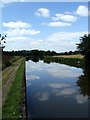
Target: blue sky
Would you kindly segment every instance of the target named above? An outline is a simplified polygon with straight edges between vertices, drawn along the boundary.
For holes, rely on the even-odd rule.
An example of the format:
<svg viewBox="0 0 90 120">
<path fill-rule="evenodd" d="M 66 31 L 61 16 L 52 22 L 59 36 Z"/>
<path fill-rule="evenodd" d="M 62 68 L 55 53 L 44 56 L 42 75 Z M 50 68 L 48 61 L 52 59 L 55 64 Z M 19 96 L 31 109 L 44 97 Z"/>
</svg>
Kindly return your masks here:
<svg viewBox="0 0 90 120">
<path fill-rule="evenodd" d="M 58 52 L 70 51 L 71 50 L 76 50 L 76 43 L 79 43 L 79 38 L 88 32 L 88 3 L 86 2 L 15 2 L 8 4 L 4 4 L 2 7 L 2 22 L 3 34 L 7 34 L 6 46 L 5 50 L 22 50 L 24 49 L 29 50 L 33 49 L 50 50 L 54 50 Z"/>
</svg>

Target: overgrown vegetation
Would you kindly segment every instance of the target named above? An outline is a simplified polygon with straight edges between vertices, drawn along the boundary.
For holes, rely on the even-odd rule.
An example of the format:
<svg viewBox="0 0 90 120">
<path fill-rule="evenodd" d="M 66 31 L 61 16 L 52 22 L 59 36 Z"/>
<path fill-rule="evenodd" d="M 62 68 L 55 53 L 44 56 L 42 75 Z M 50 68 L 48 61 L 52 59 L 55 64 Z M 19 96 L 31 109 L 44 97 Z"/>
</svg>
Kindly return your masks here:
<svg viewBox="0 0 90 120">
<path fill-rule="evenodd" d="M 22 59 L 22 61 L 18 69 L 16 74 L 15 79 L 12 84 L 12 85 L 9 90 L 8 94 L 7 94 L 5 103 L 2 108 L 2 116 L 3 120 L 8 119 L 10 120 L 13 119 L 17 120 L 20 116 L 21 114 L 20 110 L 21 100 L 21 96 L 22 92 L 21 94 L 23 80 L 24 78 L 24 69 L 25 65 L 24 67 L 25 59 Z"/>
<path fill-rule="evenodd" d="M 11 66 L 13 63 L 14 62 L 20 58 L 20 56 L 16 56 L 4 54 L 2 54 L 2 70 L 6 68 L 7 67 Z"/>
<path fill-rule="evenodd" d="M 84 67 L 84 59 L 78 58 L 70 58 L 58 57 L 54 57 L 46 56 L 48 57 L 44 57 L 44 62 L 48 63 L 53 62 L 65 64 L 72 66 L 79 67 Z"/>
<path fill-rule="evenodd" d="M 90 34 L 86 35 L 86 33 L 84 36 L 80 38 L 80 43 L 76 45 L 78 45 L 77 48 L 81 53 L 82 55 L 86 55 L 85 56 L 86 61 L 90 61 Z"/>
</svg>

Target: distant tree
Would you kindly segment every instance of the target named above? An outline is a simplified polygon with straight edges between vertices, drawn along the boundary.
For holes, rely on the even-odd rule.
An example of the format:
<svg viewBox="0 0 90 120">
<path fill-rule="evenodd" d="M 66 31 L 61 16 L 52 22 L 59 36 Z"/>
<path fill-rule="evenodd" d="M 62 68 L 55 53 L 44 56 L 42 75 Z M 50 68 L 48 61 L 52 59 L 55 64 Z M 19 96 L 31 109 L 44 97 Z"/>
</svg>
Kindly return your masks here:
<svg viewBox="0 0 90 120">
<path fill-rule="evenodd" d="M 90 34 L 86 35 L 86 33 L 84 36 L 80 38 L 80 43 L 76 45 L 78 45 L 77 48 L 81 53 L 83 55 L 85 55 L 86 60 L 90 60 Z"/>
<path fill-rule="evenodd" d="M 57 52 L 56 51 L 52 51 L 52 56 L 57 55 Z"/>
<path fill-rule="evenodd" d="M 68 54 L 71 55 L 74 53 L 71 51 L 70 50 Z"/>
<path fill-rule="evenodd" d="M 68 55 L 68 52 L 64 52 L 64 55 Z"/>
</svg>

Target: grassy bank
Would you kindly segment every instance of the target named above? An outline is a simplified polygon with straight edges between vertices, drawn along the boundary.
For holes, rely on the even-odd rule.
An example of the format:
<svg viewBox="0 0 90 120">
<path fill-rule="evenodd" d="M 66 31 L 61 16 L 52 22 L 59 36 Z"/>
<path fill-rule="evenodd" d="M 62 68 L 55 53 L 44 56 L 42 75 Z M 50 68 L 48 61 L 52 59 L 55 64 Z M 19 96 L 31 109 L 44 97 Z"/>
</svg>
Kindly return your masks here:
<svg viewBox="0 0 90 120">
<path fill-rule="evenodd" d="M 22 57 L 18 56 L 15 56 L 2 54 L 2 70 L 3 70 L 7 67 L 11 66 L 13 63 L 14 62 Z"/>
<path fill-rule="evenodd" d="M 72 66 L 77 67 L 83 68 L 84 66 L 84 58 L 80 58 L 66 57 L 62 57 L 58 56 L 60 57 L 54 57 L 56 56 L 53 57 L 48 56 L 44 57 L 44 62 L 51 63 L 49 62 L 54 62 L 68 65 Z"/>
<path fill-rule="evenodd" d="M 17 70 L 15 78 L 7 94 L 5 103 L 4 104 L 2 108 L 2 114 L 3 120 L 7 119 L 12 120 L 13 119 L 17 120 L 21 115 L 20 109 L 21 105 L 22 94 L 21 90 L 22 92 L 22 85 L 24 77 L 24 69 L 25 65 L 24 62 L 25 64 L 25 59 L 23 58 L 19 67 L 18 66 L 18 70 Z"/>
</svg>

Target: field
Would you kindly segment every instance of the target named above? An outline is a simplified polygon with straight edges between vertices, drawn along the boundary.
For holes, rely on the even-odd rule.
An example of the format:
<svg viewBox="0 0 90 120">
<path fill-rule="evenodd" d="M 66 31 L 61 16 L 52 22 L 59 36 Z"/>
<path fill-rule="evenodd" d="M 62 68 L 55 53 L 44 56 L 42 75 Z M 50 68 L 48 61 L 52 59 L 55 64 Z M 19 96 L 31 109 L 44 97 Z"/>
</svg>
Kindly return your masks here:
<svg viewBox="0 0 90 120">
<path fill-rule="evenodd" d="M 70 58 L 79 58 L 83 59 L 84 56 L 80 54 L 76 54 L 78 55 L 63 55 L 54 56 L 52 57 L 57 57 Z"/>
<path fill-rule="evenodd" d="M 83 68 L 85 63 L 84 58 L 85 57 L 79 54 L 75 55 L 65 55 L 51 56 L 53 57 L 49 56 L 45 56 L 44 58 L 44 62 L 50 63 L 51 62 L 55 62 L 68 65 L 76 67 L 80 67 Z"/>
</svg>

